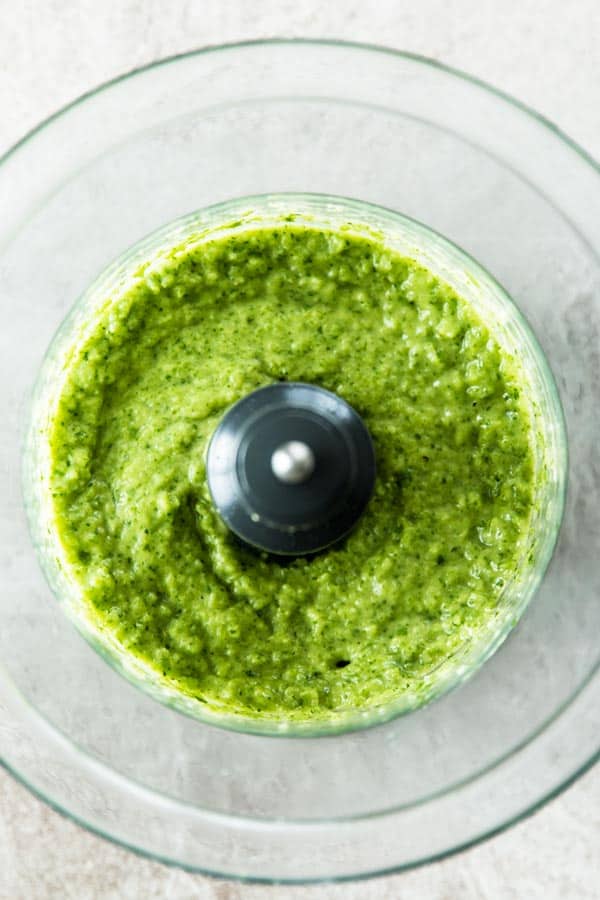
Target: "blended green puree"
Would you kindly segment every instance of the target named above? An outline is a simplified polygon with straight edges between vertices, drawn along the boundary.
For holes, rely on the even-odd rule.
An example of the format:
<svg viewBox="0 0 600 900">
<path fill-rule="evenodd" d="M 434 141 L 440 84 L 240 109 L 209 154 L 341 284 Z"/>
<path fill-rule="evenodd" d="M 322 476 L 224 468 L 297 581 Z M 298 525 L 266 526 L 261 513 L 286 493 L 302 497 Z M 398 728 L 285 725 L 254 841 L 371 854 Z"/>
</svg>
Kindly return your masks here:
<svg viewBox="0 0 600 900">
<path fill-rule="evenodd" d="M 366 237 L 283 223 L 185 243 L 140 267 L 129 287 L 109 298 L 71 350 L 65 382 L 50 425 L 51 487 L 54 521 L 70 577 L 93 612 L 95 621 L 177 690 L 232 713 L 283 718 L 317 718 L 352 707 L 362 708 L 425 688 L 442 662 L 460 650 L 493 617 L 504 587 L 526 563 L 523 557 L 534 489 L 533 425 L 516 366 L 466 301 L 422 267 Z M 374 495 L 361 522 L 342 544 L 315 557 L 281 561 L 244 548 L 225 528 L 210 502 L 205 475 L 206 443 L 227 408 L 250 391 L 278 380 L 308 381 L 340 394 L 363 416 L 374 441 L 378 470 Z"/>
</svg>

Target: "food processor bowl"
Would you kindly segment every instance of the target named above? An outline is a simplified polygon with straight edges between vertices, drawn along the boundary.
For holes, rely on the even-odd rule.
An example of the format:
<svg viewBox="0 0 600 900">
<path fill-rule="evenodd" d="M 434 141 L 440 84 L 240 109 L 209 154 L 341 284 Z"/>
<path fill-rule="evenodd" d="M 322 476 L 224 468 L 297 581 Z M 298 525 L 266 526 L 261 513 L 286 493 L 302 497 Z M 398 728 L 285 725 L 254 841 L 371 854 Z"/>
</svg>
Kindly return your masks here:
<svg viewBox="0 0 600 900">
<path fill-rule="evenodd" d="M 228 877 L 281 881 L 355 878 L 421 864 L 476 842 L 516 821 L 553 796 L 597 758 L 600 740 L 599 595 L 600 485 L 597 472 L 600 308 L 600 172 L 590 159 L 548 123 L 491 88 L 430 61 L 383 49 L 330 42 L 274 41 L 219 47 L 167 60 L 110 82 L 61 111 L 21 141 L 0 161 L 1 432 L 0 756 L 5 766 L 47 802 L 95 832 L 156 859 Z M 77 632 L 48 587 L 29 534 L 19 475 L 33 385 L 52 337 L 68 311 L 113 260 L 170 221 L 236 197 L 304 191 L 354 199 L 401 213 L 444 235 L 490 273 L 525 315 L 554 374 L 568 435 L 568 491 L 557 548 L 523 616 L 496 653 L 463 684 L 422 709 L 367 729 L 322 737 L 273 737 L 229 731 L 185 715 L 147 695 L 105 662 Z"/>
</svg>

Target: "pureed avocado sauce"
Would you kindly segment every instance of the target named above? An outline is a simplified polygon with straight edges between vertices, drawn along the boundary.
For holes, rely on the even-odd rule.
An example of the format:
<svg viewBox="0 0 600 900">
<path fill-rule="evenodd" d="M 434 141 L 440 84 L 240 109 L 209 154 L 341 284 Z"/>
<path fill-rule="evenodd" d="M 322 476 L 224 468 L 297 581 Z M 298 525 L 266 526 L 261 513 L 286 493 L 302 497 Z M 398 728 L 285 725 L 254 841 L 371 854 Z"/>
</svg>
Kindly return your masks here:
<svg viewBox="0 0 600 900">
<path fill-rule="evenodd" d="M 99 629 L 113 633 L 125 652 L 143 660 L 170 686 L 213 707 L 251 717 L 314 720 L 345 710 L 387 703 L 405 692 L 418 693 L 440 665 L 464 646 L 494 615 L 505 584 L 521 569 L 534 493 L 534 428 L 519 370 L 469 304 L 427 270 L 369 237 L 285 222 L 175 246 L 166 257 L 142 265 L 127 288 L 104 304 L 74 347 L 49 430 L 52 524 L 61 545 L 68 577 L 93 614 Z M 314 557 L 285 560 L 263 556 L 241 545 L 225 528 L 211 504 L 205 477 L 205 449 L 225 409 L 250 391 L 278 380 L 310 382 L 342 395 L 360 414 L 370 430 L 378 462 L 374 496 L 357 527 L 344 542 Z"/>
</svg>

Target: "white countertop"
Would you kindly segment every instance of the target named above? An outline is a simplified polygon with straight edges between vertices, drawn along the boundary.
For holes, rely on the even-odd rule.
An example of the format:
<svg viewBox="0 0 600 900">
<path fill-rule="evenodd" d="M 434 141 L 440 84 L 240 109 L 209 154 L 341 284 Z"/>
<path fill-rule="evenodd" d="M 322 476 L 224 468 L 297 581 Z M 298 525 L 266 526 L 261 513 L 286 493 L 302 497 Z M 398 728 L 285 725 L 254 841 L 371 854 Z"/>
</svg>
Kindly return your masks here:
<svg viewBox="0 0 600 900">
<path fill-rule="evenodd" d="M 334 37 L 384 44 L 428 56 L 462 69 L 510 93 L 548 117 L 600 160 L 600 3 L 596 0 L 418 0 L 260 0 L 169 0 L 0 0 L 0 154 L 49 113 L 106 79 L 150 61 L 200 46 L 264 36 Z M 600 897 L 600 767 L 595 768 L 534 816 L 492 840 L 459 855 L 415 871 L 351 885 L 284 888 L 241 885 L 188 874 L 134 856 L 87 833 L 44 806 L 0 770 L 0 900 L 114 900 L 165 898 L 172 900 L 266 900 L 291 898 L 369 900 L 585 900 Z"/>
</svg>

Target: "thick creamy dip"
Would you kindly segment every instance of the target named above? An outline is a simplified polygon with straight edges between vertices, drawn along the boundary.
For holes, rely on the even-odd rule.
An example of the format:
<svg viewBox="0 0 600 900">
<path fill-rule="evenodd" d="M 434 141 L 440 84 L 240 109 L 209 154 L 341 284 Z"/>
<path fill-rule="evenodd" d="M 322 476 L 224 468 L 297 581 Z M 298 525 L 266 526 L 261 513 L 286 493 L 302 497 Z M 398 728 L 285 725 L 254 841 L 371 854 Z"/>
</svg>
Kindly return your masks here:
<svg viewBox="0 0 600 900">
<path fill-rule="evenodd" d="M 255 717 L 317 719 L 339 711 L 385 703 L 405 693 L 424 694 L 442 663 L 459 652 L 491 623 L 506 585 L 526 566 L 526 534 L 534 497 L 533 426 L 518 368 L 468 304 L 426 270 L 370 238 L 286 223 L 183 244 L 141 267 L 128 287 L 107 300 L 71 348 L 65 378 L 49 429 L 52 526 L 60 542 L 67 575 L 102 630 L 109 631 L 125 649 L 151 666 L 158 680 L 214 708 Z M 343 543 L 314 557 L 283 561 L 246 549 L 226 530 L 211 504 L 205 477 L 205 449 L 224 410 L 250 391 L 278 380 L 308 381 L 338 393 L 360 412 L 372 434 L 378 466 L 375 493 L 359 525 Z"/>
</svg>

